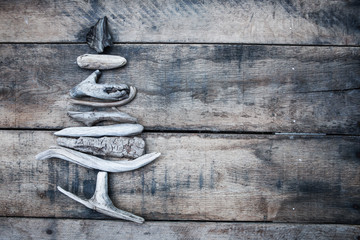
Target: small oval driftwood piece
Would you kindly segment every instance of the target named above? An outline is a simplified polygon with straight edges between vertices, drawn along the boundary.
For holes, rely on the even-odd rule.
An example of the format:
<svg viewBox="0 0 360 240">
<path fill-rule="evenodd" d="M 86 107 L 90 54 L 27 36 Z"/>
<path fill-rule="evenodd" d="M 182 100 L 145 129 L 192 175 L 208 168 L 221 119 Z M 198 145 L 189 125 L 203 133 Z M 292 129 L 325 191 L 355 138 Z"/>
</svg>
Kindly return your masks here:
<svg viewBox="0 0 360 240">
<path fill-rule="evenodd" d="M 94 155 L 109 157 L 128 158 L 134 159 L 143 155 L 145 151 L 145 142 L 142 138 L 136 137 L 104 137 L 100 138 L 84 137 L 77 138 L 59 137 L 57 140 L 58 145 Z"/>
<path fill-rule="evenodd" d="M 98 84 L 97 82 L 101 75 L 101 71 L 97 70 L 88 77 L 80 83 L 70 90 L 70 96 L 74 98 L 85 97 L 87 96 L 105 100 L 120 100 L 126 98 L 128 93 L 130 92 L 129 86 L 125 84 Z"/>
<path fill-rule="evenodd" d="M 110 121 L 122 123 L 136 123 L 137 119 L 125 113 L 119 111 L 113 112 L 78 112 L 68 111 L 68 116 L 79 122 L 81 122 L 88 126 L 90 126 L 94 125 L 99 122 L 106 121 Z"/>
<path fill-rule="evenodd" d="M 117 68 L 124 66 L 127 62 L 127 61 L 124 57 L 112 55 L 92 54 L 86 54 L 79 56 L 77 59 L 77 63 L 80 68 L 96 70 L 105 70 Z"/>
<path fill-rule="evenodd" d="M 36 160 L 43 160 L 53 158 L 57 158 L 72 162 L 81 166 L 92 169 L 97 169 L 102 171 L 111 172 L 122 172 L 131 171 L 139 168 L 148 164 L 158 158 L 161 154 L 156 152 L 144 155 L 134 160 L 128 161 L 124 160 L 120 161 L 105 160 L 97 157 L 62 147 L 54 146 L 47 150 L 36 155 Z"/>
<path fill-rule="evenodd" d="M 58 186 L 57 189 L 64 194 L 70 198 L 84 205 L 89 208 L 109 216 L 126 220 L 132 221 L 138 223 L 143 223 L 144 219 L 131 213 L 122 210 L 115 207 L 108 194 L 108 174 L 105 172 L 99 172 L 97 176 L 96 187 L 94 195 L 91 199 L 83 199 L 72 193 L 65 190 Z"/>
<path fill-rule="evenodd" d="M 58 136 L 73 137 L 93 137 L 114 136 L 123 137 L 127 136 L 131 136 L 139 134 L 143 131 L 143 126 L 139 124 L 130 124 L 126 123 L 124 124 L 118 124 L 106 126 L 83 127 L 69 127 L 54 133 L 54 135 Z"/>
<path fill-rule="evenodd" d="M 119 101 L 111 102 L 96 102 L 88 101 L 84 100 L 70 99 L 70 102 L 73 104 L 89 106 L 96 107 L 117 107 L 125 105 L 130 102 L 135 98 L 137 91 L 135 87 L 131 86 L 130 87 L 130 92 L 128 98 Z"/>
</svg>

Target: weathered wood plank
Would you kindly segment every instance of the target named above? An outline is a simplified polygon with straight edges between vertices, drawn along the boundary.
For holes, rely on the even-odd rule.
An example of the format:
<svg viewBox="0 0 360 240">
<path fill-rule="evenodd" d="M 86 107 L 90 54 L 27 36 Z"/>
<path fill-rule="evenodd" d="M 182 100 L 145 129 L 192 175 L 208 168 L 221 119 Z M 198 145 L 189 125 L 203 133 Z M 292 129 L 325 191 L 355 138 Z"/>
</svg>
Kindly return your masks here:
<svg viewBox="0 0 360 240">
<path fill-rule="evenodd" d="M 147 152 L 158 151 L 163 155 L 153 163 L 137 171 L 119 174 L 109 174 L 109 195 L 117 207 L 141 216 L 148 220 L 201 220 L 226 221 L 318 222 L 360 224 L 359 201 L 360 203 L 359 149 L 360 137 L 309 137 L 268 135 L 168 134 L 143 134 L 147 144 Z M 3 139 L 0 170 L 0 216 L 56 217 L 104 219 L 108 217 L 88 209 L 55 190 L 57 185 L 82 197 L 91 197 L 95 188 L 96 172 L 58 159 L 43 161 L 36 161 L 34 156 L 56 142 L 51 132 L 35 131 L 0 131 L 0 138 Z"/>
<path fill-rule="evenodd" d="M 315 1 L 310 0 L 270 1 L 257 1 L 253 0 L 239 1 L 193 1 L 189 0 L 175 1 L 167 1 L 161 0 L 145 2 L 141 0 L 131 1 L 51 1 L 0 1 L 0 42 L 85 42 L 85 37 L 90 27 L 95 24 L 98 18 L 108 16 L 111 29 L 116 42 L 195 42 L 240 43 L 315 44 L 350 45 L 360 45 L 360 32 L 359 27 L 360 21 L 358 0 Z"/>
<path fill-rule="evenodd" d="M 126 57 L 129 63 L 123 68 L 104 72 L 100 81 L 104 83 L 125 83 L 138 87 L 138 94 L 135 100 L 120 110 L 135 116 L 147 129 L 239 131 L 274 132 L 311 132 L 360 134 L 360 67 L 360 48 L 328 47 L 243 46 L 236 45 L 115 45 L 110 53 Z M 75 63 L 77 56 L 87 52 L 89 48 L 85 44 L 73 45 L 54 44 L 48 45 L 16 44 L 12 45 L 2 44 L 0 48 L 2 59 L 0 63 L 1 78 L 0 105 L 0 127 L 5 128 L 60 128 L 80 125 L 65 115 L 68 110 L 79 111 L 88 111 L 92 108 L 71 105 L 69 101 L 69 90 L 88 76 L 93 71 L 81 69 Z"/>
<path fill-rule="evenodd" d="M 133 239 L 138 240 L 161 239 L 184 239 L 188 240 L 203 239 L 209 240 L 222 239 L 302 239 L 310 240 L 347 239 L 357 239 L 360 235 L 360 226 L 351 225 L 303 224 L 284 224 L 262 223 L 241 223 L 187 222 L 169 222 L 165 221 L 157 222 L 147 222 L 141 225 L 121 221 L 87 220 L 55 219 L 29 218 L 0 218 L 0 230 L 1 234 L 0 239 L 8 240 L 23 239 L 107 239 Z"/>
</svg>

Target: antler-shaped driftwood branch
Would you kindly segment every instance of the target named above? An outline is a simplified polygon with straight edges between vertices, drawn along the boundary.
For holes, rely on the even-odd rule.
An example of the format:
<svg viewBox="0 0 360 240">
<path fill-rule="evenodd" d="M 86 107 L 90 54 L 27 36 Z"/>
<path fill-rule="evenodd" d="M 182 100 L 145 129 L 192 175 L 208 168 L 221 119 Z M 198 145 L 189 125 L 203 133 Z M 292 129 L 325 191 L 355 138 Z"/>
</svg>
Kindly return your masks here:
<svg viewBox="0 0 360 240">
<path fill-rule="evenodd" d="M 130 87 L 130 92 L 128 98 L 119 101 L 111 102 L 94 102 L 83 100 L 70 99 L 70 102 L 73 104 L 90 106 L 95 107 L 114 107 L 121 106 L 125 105 L 130 102 L 135 98 L 137 91 L 135 87 L 131 86 Z"/>
<path fill-rule="evenodd" d="M 113 136 L 117 136 L 122 137 L 135 135 L 140 134 L 143 130 L 144 129 L 142 125 L 138 124 L 135 124 L 125 123 L 123 124 L 119 124 L 104 126 L 82 127 L 72 127 L 66 128 L 54 133 L 54 135 L 58 136 L 75 137 L 94 137 Z"/>
<path fill-rule="evenodd" d="M 119 161 L 114 161 L 106 160 L 93 156 L 73 150 L 65 148 L 54 146 L 47 150 L 36 155 L 36 160 L 41 160 L 53 158 L 58 158 L 75 163 L 84 167 L 92 169 L 97 169 L 102 171 L 111 172 L 122 172 L 131 171 L 137 169 L 150 163 L 160 156 L 162 154 L 156 152 L 144 155 L 131 161 L 125 161 L 127 160 Z"/>
<path fill-rule="evenodd" d="M 81 122 L 88 126 L 90 126 L 94 125 L 99 122 L 104 121 L 111 121 L 123 123 L 136 123 L 137 119 L 125 113 L 119 111 L 113 112 L 77 112 L 69 111 L 68 114 L 69 116 L 79 122 Z"/>
<path fill-rule="evenodd" d="M 109 100 L 119 100 L 125 98 L 130 91 L 128 85 L 124 84 L 115 85 L 113 84 L 98 84 L 97 82 L 102 73 L 98 69 L 88 77 L 86 79 L 70 90 L 70 96 L 74 98 L 85 97 L 83 96 L 88 96 L 100 99 Z"/>
<path fill-rule="evenodd" d="M 121 210 L 115 207 L 109 197 L 108 192 L 108 174 L 105 172 L 99 172 L 97 176 L 96 189 L 94 194 L 92 198 L 88 200 L 87 199 L 83 199 L 65 190 L 58 186 L 58 190 L 67 196 L 91 209 L 92 209 L 109 216 L 139 223 L 143 223 L 144 219 L 131 213 Z"/>
</svg>

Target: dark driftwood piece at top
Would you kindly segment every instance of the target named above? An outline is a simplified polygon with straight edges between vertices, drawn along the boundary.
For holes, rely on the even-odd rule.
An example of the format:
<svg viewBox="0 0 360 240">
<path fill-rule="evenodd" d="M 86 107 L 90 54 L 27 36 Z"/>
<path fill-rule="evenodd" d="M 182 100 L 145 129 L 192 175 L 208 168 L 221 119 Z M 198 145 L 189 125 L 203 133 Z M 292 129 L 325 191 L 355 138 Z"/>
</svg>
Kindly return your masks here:
<svg viewBox="0 0 360 240">
<path fill-rule="evenodd" d="M 92 198 L 88 200 L 86 199 L 82 199 L 58 186 L 58 190 L 67 196 L 80 203 L 91 209 L 92 209 L 109 216 L 139 223 L 143 223 L 144 219 L 131 213 L 121 210 L 115 207 L 108 194 L 108 172 L 99 172 L 97 175 L 96 187 L 95 192 Z"/>
<path fill-rule="evenodd" d="M 96 138 L 86 137 L 74 138 L 59 137 L 57 140 L 58 145 L 76 150 L 87 153 L 91 153 L 92 155 L 96 155 L 108 157 L 131 158 L 131 159 L 139 157 L 144 154 L 145 150 L 145 142 L 142 138 L 136 137 L 108 137 Z"/>
<path fill-rule="evenodd" d="M 121 123 L 137 123 L 137 118 L 133 117 L 128 114 L 118 111 L 110 112 L 80 112 L 68 111 L 68 116 L 79 122 L 83 123 L 88 126 L 91 126 L 103 121 L 111 121 Z"/>
<path fill-rule="evenodd" d="M 95 49 L 98 53 L 102 53 L 103 52 L 105 47 L 111 46 L 113 43 L 111 35 L 109 30 L 108 27 L 107 17 L 106 16 L 102 18 L 98 20 L 98 21 L 95 25 L 90 28 L 90 30 L 86 36 L 86 41 L 91 48 Z"/>
<path fill-rule="evenodd" d="M 79 98 L 88 96 L 104 100 L 114 100 L 118 101 L 128 97 L 127 95 L 130 91 L 129 86 L 125 84 L 99 84 L 97 83 L 101 75 L 101 71 L 97 70 L 94 72 L 84 80 L 80 83 L 70 90 L 70 96 L 74 98 Z"/>
<path fill-rule="evenodd" d="M 54 146 L 49 149 L 38 154 L 34 157 L 38 160 L 44 160 L 54 158 L 59 158 L 79 165 L 91 169 L 97 169 L 102 171 L 111 172 L 123 172 L 132 171 L 146 165 L 150 163 L 160 156 L 161 154 L 157 152 L 149 153 L 130 161 L 123 160 L 117 161 L 106 160 L 90 155 L 73 150 L 56 146 Z"/>
</svg>

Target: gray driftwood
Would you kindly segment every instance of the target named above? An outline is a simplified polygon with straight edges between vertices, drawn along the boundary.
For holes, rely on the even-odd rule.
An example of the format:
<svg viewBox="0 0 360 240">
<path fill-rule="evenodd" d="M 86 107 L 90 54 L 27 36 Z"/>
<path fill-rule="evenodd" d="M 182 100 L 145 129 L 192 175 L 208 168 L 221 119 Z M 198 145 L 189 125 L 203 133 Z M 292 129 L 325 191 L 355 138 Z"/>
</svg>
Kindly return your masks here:
<svg viewBox="0 0 360 240">
<path fill-rule="evenodd" d="M 127 63 L 126 59 L 120 56 L 110 55 L 90 54 L 86 54 L 79 56 L 77 59 L 77 63 L 79 67 L 87 69 L 97 70 L 104 70 L 118 68 L 123 66 Z"/>
<path fill-rule="evenodd" d="M 126 98 L 130 90 L 128 85 L 124 84 L 115 85 L 113 84 L 98 84 L 97 82 L 101 75 L 101 71 L 97 70 L 88 77 L 86 79 L 70 90 L 70 96 L 74 98 L 86 97 L 87 96 L 105 100 L 120 100 Z"/>
<path fill-rule="evenodd" d="M 58 186 L 57 189 L 64 194 L 74 200 L 84 205 L 89 208 L 109 216 L 139 223 L 143 223 L 144 219 L 131 213 L 121 210 L 115 207 L 112 202 L 108 194 L 108 176 L 107 172 L 99 172 L 97 175 L 96 187 L 95 192 L 92 198 L 88 200 L 87 199 L 83 199 L 65 190 Z"/>
<path fill-rule="evenodd" d="M 86 37 L 87 42 L 90 47 L 97 51 L 97 53 L 102 53 L 105 47 L 110 46 L 113 44 L 112 38 L 109 30 L 108 27 L 107 17 L 106 16 L 104 17 L 99 19 L 97 23 L 93 26 L 91 28 Z"/>
<path fill-rule="evenodd" d="M 135 87 L 131 86 L 130 87 L 130 92 L 128 98 L 121 100 L 113 102 L 96 102 L 84 100 L 70 99 L 70 102 L 74 104 L 90 106 L 95 107 L 114 107 L 121 106 L 125 105 L 130 102 L 135 98 L 137 91 Z"/>
<path fill-rule="evenodd" d="M 143 155 L 145 151 L 145 142 L 142 138 L 136 137 L 104 137 L 100 138 L 84 137 L 77 138 L 58 137 L 57 140 L 58 145 L 65 147 L 74 149 L 82 152 L 89 153 L 96 155 L 108 157 L 131 158 L 131 159 L 139 157 Z"/>
<path fill-rule="evenodd" d="M 124 137 L 125 136 L 130 136 L 140 134 L 143 130 L 143 126 L 139 124 L 135 124 L 125 123 L 123 124 L 118 124 L 106 126 L 81 127 L 69 127 L 54 133 L 56 136 L 79 137 L 85 136 L 90 137 L 116 136 Z"/>
<path fill-rule="evenodd" d="M 59 158 L 82 166 L 88 168 L 93 169 L 97 169 L 102 171 L 111 172 L 122 172 L 131 171 L 139 168 L 148 164 L 153 161 L 162 154 L 155 152 L 148 154 L 146 154 L 134 160 L 128 161 L 125 160 L 117 161 L 106 160 L 90 155 L 73 150 L 56 146 L 54 146 L 49 149 L 36 155 L 36 160 L 43 160 L 53 158 Z"/>
<path fill-rule="evenodd" d="M 94 125 L 99 122 L 104 121 L 110 121 L 122 123 L 136 123 L 137 119 L 125 113 L 119 111 L 111 112 L 78 112 L 68 111 L 68 116 L 79 122 L 83 123 L 88 126 L 90 126 Z"/>
</svg>

